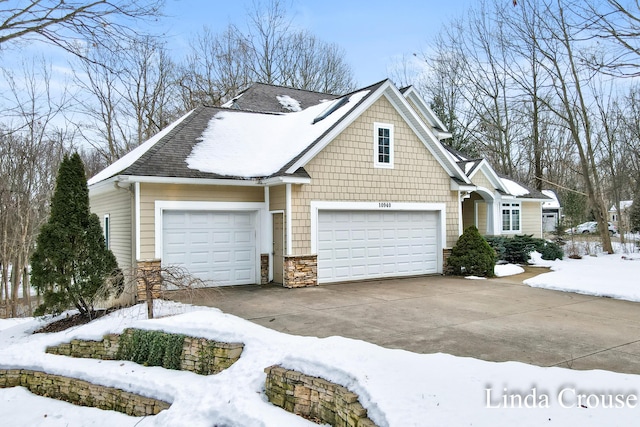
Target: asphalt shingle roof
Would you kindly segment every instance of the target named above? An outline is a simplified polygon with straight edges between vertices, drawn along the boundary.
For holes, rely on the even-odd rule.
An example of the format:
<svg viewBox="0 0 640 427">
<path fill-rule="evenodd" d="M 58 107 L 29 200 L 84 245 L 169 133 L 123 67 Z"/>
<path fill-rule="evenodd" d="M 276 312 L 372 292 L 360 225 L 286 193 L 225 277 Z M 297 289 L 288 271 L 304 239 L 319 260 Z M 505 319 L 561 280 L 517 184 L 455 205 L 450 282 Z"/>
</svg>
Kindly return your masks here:
<svg viewBox="0 0 640 427">
<path fill-rule="evenodd" d="M 310 91 L 279 86 L 270 85 L 262 83 L 256 83 L 224 105 L 227 108 L 247 111 L 287 113 L 291 111 L 284 107 L 278 99 L 277 96 L 287 96 L 299 102 L 301 110 L 310 106 L 319 104 L 321 102 L 338 98 L 339 96 L 331 94 Z"/>
</svg>

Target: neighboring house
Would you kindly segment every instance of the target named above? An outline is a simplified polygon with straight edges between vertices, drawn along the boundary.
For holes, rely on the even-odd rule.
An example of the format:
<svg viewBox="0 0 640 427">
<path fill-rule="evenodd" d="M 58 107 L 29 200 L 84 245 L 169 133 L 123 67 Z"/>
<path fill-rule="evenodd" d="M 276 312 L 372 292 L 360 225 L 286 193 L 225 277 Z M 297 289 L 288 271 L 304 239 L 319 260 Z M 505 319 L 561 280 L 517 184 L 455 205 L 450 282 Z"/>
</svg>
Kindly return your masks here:
<svg viewBox="0 0 640 427">
<path fill-rule="evenodd" d="M 542 206 L 542 226 L 544 232 L 554 232 L 562 219 L 562 209 L 557 196 L 553 190 L 542 190 L 542 193 L 550 199 L 550 200 L 544 202 Z"/>
<path fill-rule="evenodd" d="M 614 203 L 609 210 L 609 221 L 616 225 L 619 230 L 629 230 L 631 206 L 632 206 L 633 202 L 632 200 L 627 200 L 623 201 L 620 201 L 619 208 L 620 206 L 620 218 L 616 207 Z"/>
<path fill-rule="evenodd" d="M 190 272 L 217 285 L 251 284 L 273 282 L 292 287 L 353 280 L 442 273 L 444 258 L 466 226 L 475 225 L 485 234 L 542 234 L 541 211 L 545 197 L 497 175 L 485 160 L 465 158 L 439 142 L 451 135 L 413 88 L 397 89 L 389 79 L 341 97 L 257 83 L 222 108 L 202 107 L 195 109 L 89 180 L 91 209 L 109 223 L 109 244 L 123 268 L 143 262 L 185 266 Z"/>
</svg>

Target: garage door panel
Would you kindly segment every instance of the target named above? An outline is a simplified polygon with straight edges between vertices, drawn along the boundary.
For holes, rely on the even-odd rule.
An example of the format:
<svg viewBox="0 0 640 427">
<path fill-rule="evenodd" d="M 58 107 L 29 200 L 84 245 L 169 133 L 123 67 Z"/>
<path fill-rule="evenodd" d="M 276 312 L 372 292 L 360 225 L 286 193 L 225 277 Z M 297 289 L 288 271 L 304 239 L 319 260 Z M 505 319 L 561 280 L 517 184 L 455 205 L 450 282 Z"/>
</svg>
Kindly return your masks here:
<svg viewBox="0 0 640 427">
<path fill-rule="evenodd" d="M 162 265 L 173 265 L 184 267 L 191 274 L 206 281 L 208 285 L 215 286 L 243 284 L 251 284 L 256 282 L 257 260 L 255 212 L 209 211 L 163 211 Z"/>
<path fill-rule="evenodd" d="M 395 211 L 320 211 L 318 217 L 318 274 L 320 282 L 328 282 L 392 276 L 437 273 L 437 213 L 425 211 L 409 212 Z"/>
</svg>

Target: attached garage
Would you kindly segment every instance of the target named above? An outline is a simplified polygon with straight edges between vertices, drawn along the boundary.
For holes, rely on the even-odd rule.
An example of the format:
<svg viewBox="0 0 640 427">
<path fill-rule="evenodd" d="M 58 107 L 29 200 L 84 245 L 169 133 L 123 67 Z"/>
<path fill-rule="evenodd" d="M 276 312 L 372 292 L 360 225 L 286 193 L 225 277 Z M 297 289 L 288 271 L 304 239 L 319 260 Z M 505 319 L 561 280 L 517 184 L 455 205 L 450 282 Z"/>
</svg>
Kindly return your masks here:
<svg viewBox="0 0 640 427">
<path fill-rule="evenodd" d="M 438 211 L 395 211 L 321 210 L 318 212 L 317 229 L 318 281 L 322 283 L 378 278 L 440 273 L 439 262 L 441 250 L 438 235 L 440 228 Z"/>
<path fill-rule="evenodd" d="M 253 211 L 208 211 L 164 210 L 162 217 L 162 266 L 176 265 L 186 268 L 191 274 L 208 282 L 210 286 L 240 285 L 257 283 L 258 255 L 256 238 L 257 234 L 257 214 Z"/>
</svg>

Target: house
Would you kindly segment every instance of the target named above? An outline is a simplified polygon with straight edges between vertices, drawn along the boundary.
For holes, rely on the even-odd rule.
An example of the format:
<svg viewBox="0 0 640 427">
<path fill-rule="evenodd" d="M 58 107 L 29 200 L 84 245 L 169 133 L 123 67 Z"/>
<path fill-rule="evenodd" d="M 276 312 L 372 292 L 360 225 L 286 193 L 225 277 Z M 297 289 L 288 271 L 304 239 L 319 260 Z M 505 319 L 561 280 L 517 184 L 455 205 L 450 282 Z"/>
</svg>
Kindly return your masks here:
<svg viewBox="0 0 640 427">
<path fill-rule="evenodd" d="M 547 201 L 543 202 L 542 209 L 542 222 L 543 232 L 554 232 L 562 219 L 562 209 L 558 198 L 556 194 L 553 190 L 542 190 L 542 193 L 550 199 Z"/>
<path fill-rule="evenodd" d="M 633 204 L 633 200 L 626 200 L 624 201 L 619 202 L 620 215 L 614 203 L 608 211 L 609 221 L 616 225 L 618 229 L 623 230 L 629 230 L 630 222 L 630 217 L 631 207 Z"/>
<path fill-rule="evenodd" d="M 179 265 L 216 286 L 274 282 L 293 287 L 354 280 L 442 273 L 445 257 L 466 226 L 475 225 L 485 234 L 542 234 L 542 203 L 547 198 L 497 174 L 485 159 L 469 159 L 440 143 L 451 135 L 413 88 L 398 89 L 389 79 L 342 96 L 323 94 L 261 84 L 253 86 L 220 108 L 199 106 L 89 180 L 91 208 L 104 222 L 107 241 L 122 266 Z"/>
</svg>

